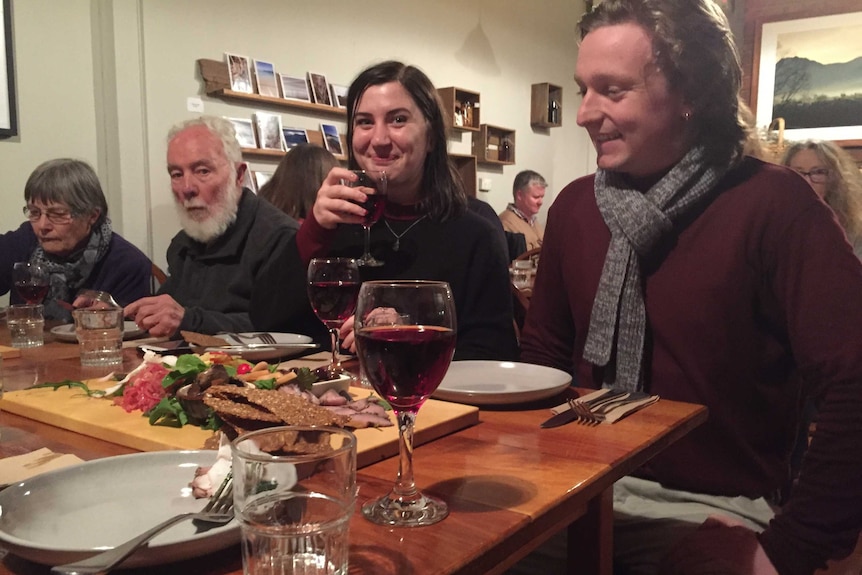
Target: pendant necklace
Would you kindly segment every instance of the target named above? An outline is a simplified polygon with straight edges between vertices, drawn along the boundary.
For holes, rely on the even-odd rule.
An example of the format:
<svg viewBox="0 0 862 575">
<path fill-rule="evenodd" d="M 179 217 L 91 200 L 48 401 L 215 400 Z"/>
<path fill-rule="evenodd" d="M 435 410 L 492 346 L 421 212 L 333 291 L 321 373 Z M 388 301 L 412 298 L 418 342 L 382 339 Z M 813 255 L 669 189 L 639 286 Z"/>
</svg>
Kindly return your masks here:
<svg viewBox="0 0 862 575">
<path fill-rule="evenodd" d="M 411 224 L 402 232 L 398 234 L 393 230 L 389 223 L 387 219 L 384 219 L 384 223 L 389 231 L 396 238 L 395 242 L 393 246 L 393 251 L 398 252 L 400 247 L 400 239 L 416 225 L 421 221 L 427 217 L 427 213 L 416 220 Z"/>
</svg>

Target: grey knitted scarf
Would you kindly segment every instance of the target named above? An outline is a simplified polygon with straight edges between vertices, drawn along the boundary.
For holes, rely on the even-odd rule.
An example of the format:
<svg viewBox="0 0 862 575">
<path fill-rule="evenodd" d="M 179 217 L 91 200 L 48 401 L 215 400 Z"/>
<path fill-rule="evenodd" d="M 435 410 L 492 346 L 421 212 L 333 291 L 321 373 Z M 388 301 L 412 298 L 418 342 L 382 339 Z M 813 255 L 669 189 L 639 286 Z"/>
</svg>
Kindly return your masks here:
<svg viewBox="0 0 862 575">
<path fill-rule="evenodd" d="M 673 231 L 674 223 L 691 210 L 709 200 L 713 189 L 728 168 L 705 165 L 703 148 L 694 148 L 658 182 L 645 193 L 628 187 L 622 174 L 599 169 L 595 178 L 595 194 L 599 210 L 612 235 L 593 306 L 583 357 L 592 364 L 605 367 L 604 385 L 636 390 L 643 387 L 643 360 L 646 323 L 646 314 L 642 291 L 640 259 L 650 254 L 662 238 Z"/>
</svg>

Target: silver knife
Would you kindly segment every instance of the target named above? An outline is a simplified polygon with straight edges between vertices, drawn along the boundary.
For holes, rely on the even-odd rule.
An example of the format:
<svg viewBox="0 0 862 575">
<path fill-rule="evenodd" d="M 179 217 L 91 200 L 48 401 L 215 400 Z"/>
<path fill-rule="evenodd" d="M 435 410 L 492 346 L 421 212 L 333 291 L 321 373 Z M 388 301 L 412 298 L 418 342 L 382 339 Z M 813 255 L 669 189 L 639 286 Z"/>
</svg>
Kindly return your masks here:
<svg viewBox="0 0 862 575">
<path fill-rule="evenodd" d="M 567 409 L 551 417 L 540 425 L 541 428 L 552 428 L 567 424 L 578 419 L 578 415 L 573 409 Z M 588 401 L 584 402 L 591 410 L 597 407 L 617 400 L 622 397 L 626 396 L 629 392 L 624 390 L 612 390 L 607 393 Z"/>
<path fill-rule="evenodd" d="M 254 343 L 249 343 L 245 344 L 231 344 L 212 346 L 198 346 L 221 351 L 235 351 L 239 352 L 251 350 L 263 350 L 275 348 L 308 349 L 316 349 L 320 345 L 316 343 L 278 343 L 274 344 Z"/>
</svg>

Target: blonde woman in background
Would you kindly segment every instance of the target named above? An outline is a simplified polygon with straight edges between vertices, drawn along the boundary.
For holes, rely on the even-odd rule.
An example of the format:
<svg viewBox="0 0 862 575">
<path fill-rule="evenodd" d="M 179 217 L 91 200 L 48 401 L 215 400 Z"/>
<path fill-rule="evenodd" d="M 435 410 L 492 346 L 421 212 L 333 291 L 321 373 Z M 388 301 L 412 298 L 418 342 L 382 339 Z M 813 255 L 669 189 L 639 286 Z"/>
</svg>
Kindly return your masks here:
<svg viewBox="0 0 862 575">
<path fill-rule="evenodd" d="M 786 150 L 782 159 L 782 164 L 790 167 L 806 178 L 814 190 L 834 211 L 848 238 L 856 255 L 862 259 L 862 176 L 853 158 L 834 142 L 819 140 L 807 140 L 791 144 Z"/>
</svg>

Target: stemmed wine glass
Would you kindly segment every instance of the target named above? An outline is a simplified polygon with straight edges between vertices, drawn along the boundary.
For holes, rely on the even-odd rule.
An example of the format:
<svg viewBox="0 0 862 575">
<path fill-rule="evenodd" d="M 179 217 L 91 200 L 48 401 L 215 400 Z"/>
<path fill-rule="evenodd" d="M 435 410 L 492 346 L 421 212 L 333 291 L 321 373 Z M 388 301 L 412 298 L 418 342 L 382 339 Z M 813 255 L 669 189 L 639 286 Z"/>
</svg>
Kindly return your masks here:
<svg viewBox="0 0 862 575">
<path fill-rule="evenodd" d="M 350 187 L 363 188 L 362 191 L 367 194 L 367 199 L 362 205 L 367 212 L 362 225 L 364 234 L 364 248 L 362 256 L 356 261 L 359 266 L 379 267 L 385 262 L 375 259 L 370 252 L 370 236 L 371 228 L 379 219 L 384 211 L 385 199 L 387 191 L 387 180 L 385 172 L 377 170 L 351 170 L 358 177 L 356 181 L 350 182 L 345 180 L 343 184 Z"/>
<path fill-rule="evenodd" d="M 415 486 L 412 463 L 414 422 L 418 411 L 425 401 L 436 389 L 446 373 L 454 353 L 456 340 L 456 317 L 454 304 L 448 282 L 404 281 L 371 281 L 363 283 L 359 293 L 354 325 L 359 360 L 363 373 L 376 392 L 390 403 L 398 421 L 400 444 L 399 470 L 394 487 L 387 495 L 362 507 L 363 515 L 374 523 L 401 526 L 418 526 L 436 523 L 448 515 L 448 508 L 445 502 L 421 493 Z"/>
<path fill-rule="evenodd" d="M 32 262 L 16 262 L 13 266 L 13 283 L 18 294 L 26 303 L 31 305 L 41 303 L 47 294 L 49 289 L 49 275 L 47 270 L 42 265 Z"/>
<path fill-rule="evenodd" d="M 332 379 L 339 377 L 344 371 L 338 358 L 339 327 L 354 313 L 361 281 L 357 260 L 348 258 L 314 258 L 309 265 L 307 275 L 309 300 L 315 313 L 328 329 L 331 337 L 332 351 L 332 358 L 327 370 L 328 376 Z"/>
</svg>

